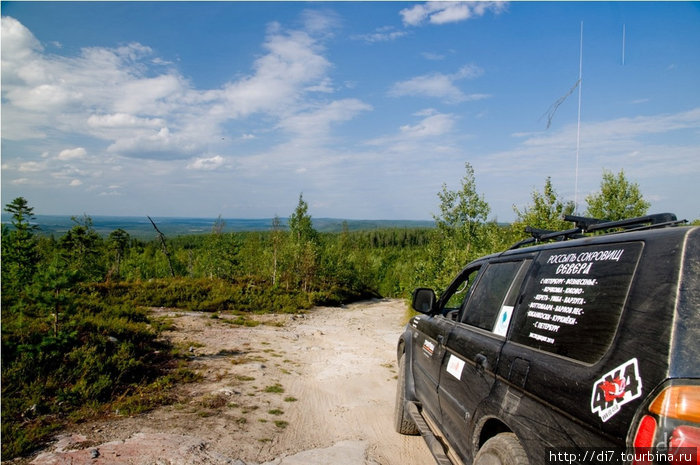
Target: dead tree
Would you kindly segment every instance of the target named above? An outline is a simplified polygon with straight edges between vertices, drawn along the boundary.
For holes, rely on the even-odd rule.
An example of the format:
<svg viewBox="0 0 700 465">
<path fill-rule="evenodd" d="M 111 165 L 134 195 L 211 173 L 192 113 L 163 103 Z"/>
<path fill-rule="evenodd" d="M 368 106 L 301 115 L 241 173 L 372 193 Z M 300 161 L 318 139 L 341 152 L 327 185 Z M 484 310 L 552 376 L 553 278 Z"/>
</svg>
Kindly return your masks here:
<svg viewBox="0 0 700 465">
<path fill-rule="evenodd" d="M 167 259 L 170 271 L 172 277 L 175 277 L 174 269 L 172 264 L 169 252 L 167 248 L 165 240 L 165 236 L 158 228 L 150 216 L 146 216 L 149 220 L 158 234 L 161 244 L 163 252 Z"/>
</svg>

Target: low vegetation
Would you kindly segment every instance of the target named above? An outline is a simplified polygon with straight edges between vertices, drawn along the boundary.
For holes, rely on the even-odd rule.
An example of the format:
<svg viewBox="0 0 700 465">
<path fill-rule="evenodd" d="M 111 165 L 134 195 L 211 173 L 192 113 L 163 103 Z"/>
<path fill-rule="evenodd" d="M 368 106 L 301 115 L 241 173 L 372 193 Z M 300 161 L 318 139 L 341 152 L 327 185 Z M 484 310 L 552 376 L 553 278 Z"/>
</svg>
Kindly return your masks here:
<svg viewBox="0 0 700 465">
<path fill-rule="evenodd" d="M 557 198 L 548 178 L 544 194 L 533 192 L 533 205 L 516 211 L 519 221 L 507 227 L 488 220 L 491 211 L 485 199 L 477 193 L 473 170 L 468 164 L 460 189 L 451 192 L 445 185 L 438 195 L 441 207 L 433 228 L 390 229 L 320 233 L 315 230 L 303 196 L 284 229 L 276 218 L 267 232 L 224 233 L 224 221 L 218 220 L 210 233 L 142 241 L 117 228 L 105 238 L 94 230 L 90 216 L 76 217 L 72 228 L 61 237 L 42 235 L 32 223 L 33 210 L 22 196 L 15 199 L 4 208 L 12 215 L 12 225 L 2 226 L 2 460 L 29 453 L 65 424 L 108 413 L 135 414 L 169 401 L 169 387 L 181 381 L 196 381 L 198 376 L 187 369 L 185 348 L 168 346 L 158 335 L 173 326 L 171 320 L 151 316 L 149 307 L 171 307 L 211 313 L 211 318 L 220 318 L 222 311 L 232 315 L 224 320 L 233 324 L 251 326 L 259 323 L 250 314 L 262 312 L 295 312 L 317 305 L 337 305 L 359 299 L 383 296 L 407 298 L 417 285 L 443 288 L 452 276 L 472 258 L 504 248 L 522 238 L 525 223 L 537 222 L 538 227 L 559 226 L 560 214 L 573 208 Z M 591 198 L 597 211 L 629 211 L 605 198 L 631 186 L 622 175 L 608 175 L 603 182 L 618 187 Z M 283 387 L 278 384 L 263 388 L 265 392 L 284 393 Z M 636 207 L 649 207 L 635 191 Z M 225 400 L 212 398 L 209 407 L 214 408 Z M 284 420 L 274 420 L 278 429 L 288 426 Z M 292 397 L 283 398 L 287 402 L 297 401 Z"/>
</svg>

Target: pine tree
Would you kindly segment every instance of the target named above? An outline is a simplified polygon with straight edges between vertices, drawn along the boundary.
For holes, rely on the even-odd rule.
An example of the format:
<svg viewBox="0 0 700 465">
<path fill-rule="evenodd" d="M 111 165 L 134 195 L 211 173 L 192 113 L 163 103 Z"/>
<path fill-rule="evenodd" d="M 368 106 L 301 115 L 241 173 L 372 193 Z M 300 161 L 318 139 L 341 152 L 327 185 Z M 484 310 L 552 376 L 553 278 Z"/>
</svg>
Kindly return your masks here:
<svg viewBox="0 0 700 465">
<path fill-rule="evenodd" d="M 309 241 L 316 242 L 318 238 L 318 234 L 314 229 L 312 223 L 312 218 L 308 211 L 308 204 L 303 198 L 303 193 L 299 195 L 299 200 L 296 209 L 289 218 L 288 224 L 292 240 L 297 243 L 303 243 Z"/>
<path fill-rule="evenodd" d="M 12 229 L 3 227 L 2 234 L 2 282 L 3 292 L 10 289 L 18 290 L 30 284 L 35 273 L 39 257 L 35 232 L 39 228 L 29 222 L 34 219 L 33 208 L 29 206 L 27 200 L 22 197 L 18 197 L 6 206 L 4 210 L 12 214 Z"/>
<path fill-rule="evenodd" d="M 94 229 L 92 219 L 86 215 L 82 217 L 72 217 L 71 219 L 75 224 L 59 241 L 59 245 L 62 257 L 65 261 L 68 268 L 79 273 L 84 280 L 99 280 L 103 278 L 104 274 L 104 267 L 102 249 L 102 239 Z"/>
</svg>

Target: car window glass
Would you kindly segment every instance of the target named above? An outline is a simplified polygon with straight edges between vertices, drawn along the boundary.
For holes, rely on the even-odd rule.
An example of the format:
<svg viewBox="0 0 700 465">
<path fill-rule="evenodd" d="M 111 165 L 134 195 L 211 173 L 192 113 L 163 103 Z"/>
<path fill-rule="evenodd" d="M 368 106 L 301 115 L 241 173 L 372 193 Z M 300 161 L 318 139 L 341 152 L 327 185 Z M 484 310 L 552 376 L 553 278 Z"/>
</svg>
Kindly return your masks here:
<svg viewBox="0 0 700 465">
<path fill-rule="evenodd" d="M 455 280 L 446 291 L 444 299 L 447 299 L 445 303 L 443 313 L 446 314 L 452 311 L 458 311 L 462 308 L 463 304 L 466 300 L 472 286 L 475 281 L 479 271 L 479 268 L 466 271 Z"/>
<path fill-rule="evenodd" d="M 513 280 L 511 285 L 503 301 L 495 322 L 492 329 L 492 332 L 501 336 L 506 336 L 517 300 L 519 296 L 522 285 L 532 262 L 531 258 L 523 261 Z"/>
<path fill-rule="evenodd" d="M 520 260 L 514 262 L 492 263 L 485 270 L 477 285 L 473 290 L 462 316 L 462 322 L 468 325 L 491 331 L 494 329 L 494 325 L 504 303 L 505 298 L 522 263 Z"/>
<path fill-rule="evenodd" d="M 542 350 L 589 363 L 597 362 L 607 350 L 614 337 L 642 248 L 642 243 L 623 243 L 542 251 L 533 264 L 531 275 L 524 287 L 522 300 L 515 311 L 512 323 L 512 341 Z"/>
</svg>

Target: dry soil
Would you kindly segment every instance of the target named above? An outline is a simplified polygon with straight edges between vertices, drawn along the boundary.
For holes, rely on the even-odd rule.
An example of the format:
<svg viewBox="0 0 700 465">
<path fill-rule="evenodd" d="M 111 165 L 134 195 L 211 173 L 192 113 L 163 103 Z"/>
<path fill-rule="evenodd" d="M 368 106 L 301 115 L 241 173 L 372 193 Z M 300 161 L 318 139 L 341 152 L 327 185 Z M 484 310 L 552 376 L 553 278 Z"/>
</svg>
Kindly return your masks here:
<svg viewBox="0 0 700 465">
<path fill-rule="evenodd" d="M 175 390 L 176 402 L 144 414 L 128 417 L 116 413 L 113 417 L 77 426 L 57 437 L 55 442 L 30 462 L 35 465 L 62 464 L 128 464 L 339 465 L 428 465 L 434 462 L 422 438 L 398 435 L 393 428 L 393 412 L 396 383 L 396 343 L 405 321 L 405 303 L 393 299 L 355 304 L 339 308 L 316 308 L 301 315 L 269 315 L 253 317 L 262 323 L 254 328 L 231 324 L 234 316 L 184 312 L 173 309 L 152 309 L 157 317 L 170 318 L 175 328 L 163 334 L 191 355 L 190 367 L 202 375 L 201 381 L 180 386 Z"/>
</svg>

